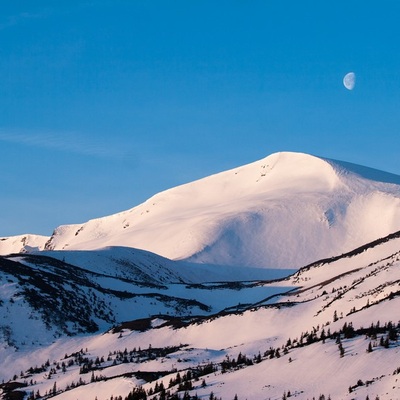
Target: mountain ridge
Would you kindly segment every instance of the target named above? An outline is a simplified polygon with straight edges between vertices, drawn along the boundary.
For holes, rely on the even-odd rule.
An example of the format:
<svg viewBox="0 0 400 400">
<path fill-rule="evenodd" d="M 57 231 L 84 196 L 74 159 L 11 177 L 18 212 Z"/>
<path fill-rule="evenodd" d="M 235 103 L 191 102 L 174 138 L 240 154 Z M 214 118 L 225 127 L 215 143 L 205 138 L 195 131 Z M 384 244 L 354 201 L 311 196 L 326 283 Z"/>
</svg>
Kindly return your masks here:
<svg viewBox="0 0 400 400">
<path fill-rule="evenodd" d="M 339 254 L 400 229 L 400 177 L 363 166 L 299 153 L 281 152 L 249 164 L 226 171 L 158 193 L 143 203 L 133 208 L 110 216 L 94 219 L 83 224 L 63 225 L 55 229 L 52 236 L 45 241 L 41 239 L 41 249 L 54 250 L 91 250 L 109 246 L 125 246 L 147 250 L 171 259 L 201 263 L 268 268 L 298 268 L 315 260 Z M 5 253 L 7 239 L 0 242 L 0 253 Z M 20 251 L 14 247 L 13 252 Z"/>
<path fill-rule="evenodd" d="M 184 259 L 194 262 L 217 264 L 280 268 L 296 268 L 320 258 L 337 254 L 394 231 L 400 227 L 393 215 L 380 215 L 378 227 L 375 215 L 385 209 L 390 213 L 399 214 L 399 189 L 397 185 L 367 180 L 340 166 L 316 157 L 297 153 L 278 153 L 258 161 L 162 192 L 135 208 L 109 217 L 110 224 L 127 226 L 114 233 L 109 233 L 106 221 L 101 218 L 80 226 L 60 227 L 49 243 L 49 248 L 93 248 L 119 241 L 127 245 L 152 251 L 172 259 Z M 356 219 L 365 214 L 371 216 L 365 227 L 359 227 Z M 321 243 L 318 252 L 308 244 L 318 238 Z M 79 237 L 87 228 L 89 232 L 82 241 Z M 298 233 L 287 235 L 287 226 Z M 375 234 L 368 233 L 373 223 Z M 283 254 L 284 247 L 291 256 Z M 366 167 L 362 172 L 371 171 Z"/>
</svg>

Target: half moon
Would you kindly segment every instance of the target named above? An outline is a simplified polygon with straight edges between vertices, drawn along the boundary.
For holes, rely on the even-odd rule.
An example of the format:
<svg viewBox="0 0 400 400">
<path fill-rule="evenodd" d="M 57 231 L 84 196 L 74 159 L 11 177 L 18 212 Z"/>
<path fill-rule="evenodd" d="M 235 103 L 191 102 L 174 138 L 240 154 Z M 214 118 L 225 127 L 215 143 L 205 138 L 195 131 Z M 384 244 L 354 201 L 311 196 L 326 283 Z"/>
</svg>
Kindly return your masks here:
<svg viewBox="0 0 400 400">
<path fill-rule="evenodd" d="M 354 72 L 350 72 L 346 74 L 343 79 L 343 84 L 345 88 L 349 90 L 353 90 L 355 86 L 356 81 L 356 77 Z"/>
</svg>

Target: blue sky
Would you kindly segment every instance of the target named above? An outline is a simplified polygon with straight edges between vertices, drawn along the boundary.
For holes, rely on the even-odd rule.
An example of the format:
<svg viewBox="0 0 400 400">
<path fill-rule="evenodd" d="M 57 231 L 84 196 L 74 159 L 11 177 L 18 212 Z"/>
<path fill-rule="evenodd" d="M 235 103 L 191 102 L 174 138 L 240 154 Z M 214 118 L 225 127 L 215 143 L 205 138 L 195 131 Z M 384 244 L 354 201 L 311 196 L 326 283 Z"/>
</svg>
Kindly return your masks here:
<svg viewBox="0 0 400 400">
<path fill-rule="evenodd" d="M 3 3 L 0 18 L 0 186 L 0 236 L 28 233 L 50 234 L 59 224 L 78 223 L 133 207 L 159 191 L 262 158 L 276 151 L 298 151 L 366 165 L 399 174 L 400 114 L 400 3 L 396 1 L 179 1 L 98 0 L 94 1 L 26 1 Z M 357 82 L 353 91 L 346 90 L 341 81 L 348 71 L 356 72 Z"/>
</svg>

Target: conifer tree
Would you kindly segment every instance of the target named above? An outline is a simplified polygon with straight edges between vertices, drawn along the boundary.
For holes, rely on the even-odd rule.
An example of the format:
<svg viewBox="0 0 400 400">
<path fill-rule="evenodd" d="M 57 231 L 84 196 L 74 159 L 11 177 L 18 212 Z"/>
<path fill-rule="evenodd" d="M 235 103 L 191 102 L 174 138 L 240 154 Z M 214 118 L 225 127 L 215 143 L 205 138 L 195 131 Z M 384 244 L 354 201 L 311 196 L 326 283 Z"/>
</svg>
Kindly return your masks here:
<svg viewBox="0 0 400 400">
<path fill-rule="evenodd" d="M 368 354 L 369 352 L 370 354 L 373 350 L 371 342 L 370 341 L 367 349 Z"/>
</svg>

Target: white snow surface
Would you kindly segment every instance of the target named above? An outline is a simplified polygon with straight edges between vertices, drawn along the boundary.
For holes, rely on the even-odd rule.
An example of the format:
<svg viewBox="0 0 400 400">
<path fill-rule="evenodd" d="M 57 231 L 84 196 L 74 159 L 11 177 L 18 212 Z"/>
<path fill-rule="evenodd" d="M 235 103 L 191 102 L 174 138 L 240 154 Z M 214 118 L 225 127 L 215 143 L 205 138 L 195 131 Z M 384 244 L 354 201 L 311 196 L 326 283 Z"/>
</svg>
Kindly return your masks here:
<svg viewBox="0 0 400 400">
<path fill-rule="evenodd" d="M 34 253 L 4 258 L 34 269 L 50 268 L 32 259 L 38 254 L 51 257 L 93 273 L 91 288 L 103 288 L 96 295 L 115 315 L 115 325 L 133 318 L 145 318 L 112 333 L 110 323 L 98 321 L 101 332 L 68 337 L 45 323 L 40 312 L 27 304 L 21 285 L 30 275 L 14 275 L 10 265 L 0 274 L 0 380 L 26 383 L 25 393 L 41 392 L 41 397 L 68 400 L 108 400 L 113 396 L 126 396 L 134 387 L 141 386 L 147 390 L 162 382 L 168 387 L 171 378 L 211 362 L 217 366 L 217 370 L 194 381 L 190 394 L 208 400 L 211 392 L 223 399 L 282 399 L 284 392 L 299 400 L 318 398 L 322 394 L 333 399 L 400 399 L 400 337 L 390 341 L 386 349 L 379 344 L 387 332 L 370 337 L 363 333 L 347 338 L 341 335 L 342 355 L 336 338 L 320 339 L 323 333 L 339 331 L 346 323 L 358 329 L 400 320 L 400 233 L 339 257 L 343 253 L 400 229 L 400 177 L 356 165 L 294 153 L 278 153 L 254 163 L 163 192 L 131 210 L 85 223 L 58 227 L 51 238 L 29 235 L 0 239 L 0 253 Z M 286 268 L 301 267 L 316 260 L 336 256 L 301 268 L 288 278 L 273 282 L 211 283 L 215 281 L 251 280 L 271 277 L 270 267 Z M 178 347 L 166 355 L 145 356 L 146 350 L 124 363 L 115 355 L 126 350 L 167 348 Z M 73 360 L 78 353 L 91 360 L 104 357 L 99 367 L 83 373 L 76 361 L 62 371 L 60 365 Z M 222 371 L 222 360 L 237 358 L 240 352 L 253 360 L 260 353 L 261 362 Z M 210 311 L 189 304 L 186 308 L 161 297 L 147 297 L 150 293 L 188 300 L 194 299 L 207 305 Z M 131 299 L 111 297 L 111 290 L 131 291 L 138 295 Z M 146 382 L 138 372 L 165 372 L 165 376 Z M 306 342 L 312 332 L 318 340 L 311 344 L 285 347 L 289 338 L 293 343 Z M 281 356 L 270 359 L 266 354 L 270 348 L 280 349 Z M 188 325 L 171 325 L 171 318 L 178 316 Z M 143 286 L 149 276 L 162 287 Z M 40 372 L 28 369 L 43 366 L 48 359 L 50 365 Z M 369 342 L 374 347 L 372 352 L 366 352 Z M 148 329 L 137 328 L 148 321 Z M 0 400 L 5 395 L 0 383 Z M 170 389 L 174 394 L 179 388 L 173 385 Z"/>
<path fill-rule="evenodd" d="M 315 260 L 339 254 L 400 229 L 400 176 L 348 163 L 330 160 L 300 153 L 283 152 L 274 154 L 256 162 L 211 176 L 159 193 L 143 203 L 127 211 L 75 225 L 64 225 L 56 228 L 46 248 L 52 250 L 91 250 L 111 246 L 122 246 L 144 249 L 174 260 L 186 260 L 198 263 L 266 268 L 298 268 Z"/>
<path fill-rule="evenodd" d="M 25 235 L 21 235 L 9 237 L 0 237 L 0 255 L 3 255 L 15 253 L 22 253 L 34 251 L 43 250 L 47 241 L 50 239 L 46 236 L 27 234 Z"/>
<path fill-rule="evenodd" d="M 341 337 L 342 356 L 336 338 L 330 338 L 302 346 L 288 347 L 286 354 L 283 348 L 289 338 L 294 343 L 314 332 L 318 339 L 324 333 L 339 331 L 345 324 L 351 324 L 356 329 L 367 328 L 379 321 L 381 326 L 390 321 L 398 323 L 400 300 L 400 237 L 394 238 L 334 260 L 321 262 L 299 270 L 296 274 L 280 282 L 264 283 L 265 288 L 281 286 L 283 291 L 280 298 L 268 299 L 243 311 L 225 315 L 216 315 L 209 319 L 183 327 L 163 326 L 163 316 L 153 317 L 150 329 L 144 331 L 124 329 L 115 333 L 110 332 L 74 338 L 61 338 L 52 345 L 15 351 L 12 347 L 0 347 L 0 379 L 7 381 L 15 373 L 19 382 L 34 381 L 25 389 L 28 393 L 39 390 L 42 395 L 53 388 L 56 382 L 57 394 L 54 398 L 63 400 L 90 399 L 106 400 L 115 395 L 126 396 L 133 387 L 141 385 L 147 390 L 155 387 L 156 379 L 148 383 L 129 374 L 140 371 L 154 372 L 165 371 L 166 375 L 156 380 L 158 384 L 162 382 L 167 387 L 178 371 L 182 375 L 189 369 L 211 362 L 218 366 L 216 371 L 193 381 L 191 395 L 198 394 L 200 399 L 208 399 L 211 392 L 225 400 L 233 399 L 236 393 L 239 399 L 282 399 L 284 393 L 291 392 L 291 397 L 301 400 L 317 398 L 322 394 L 333 399 L 375 399 L 378 395 L 380 400 L 398 399 L 400 390 L 400 340 L 391 340 L 387 349 L 379 345 L 380 338 L 387 335 L 380 333 L 374 338 L 362 334 L 349 338 Z M 133 361 L 113 363 L 115 352 L 134 349 L 161 348 L 186 345 L 168 355 L 145 359 L 135 356 Z M 79 373 L 80 366 L 73 364 L 64 372 L 54 366 L 73 359 L 72 354 L 80 351 L 91 360 L 104 357 L 101 368 L 93 371 L 95 377 L 102 376 L 101 382 L 91 382 L 91 372 Z M 228 357 L 236 359 L 240 353 L 252 359 L 260 352 L 262 361 L 253 365 L 233 368 L 223 373 L 220 363 Z M 49 377 L 49 367 L 46 372 L 27 374 L 28 368 L 42 365 L 47 359 L 56 371 Z M 281 350 L 281 356 L 272 358 L 264 355 L 271 347 Z M 67 385 L 83 379 L 84 385 L 66 391 Z M 284 288 L 293 285 L 299 287 L 295 292 L 284 293 Z M 13 289 L 6 285 L 3 290 L 5 299 Z M 234 299 L 235 294 L 228 291 L 222 295 Z M 371 353 L 366 352 L 369 342 L 374 346 Z M 174 393 L 178 387 L 172 386 L 170 390 Z M 204 377 L 207 386 L 201 386 Z M 24 376 L 19 378 L 20 370 Z"/>
<path fill-rule="evenodd" d="M 295 269 L 272 269 L 209 264 L 170 260 L 148 251 L 126 247 L 108 247 L 96 250 L 58 250 L 35 252 L 31 253 L 51 257 L 96 273 L 112 275 L 118 278 L 125 278 L 140 281 L 156 281 L 160 283 L 174 283 L 182 281 L 189 283 L 218 282 L 264 280 L 278 279 L 287 276 L 296 271 Z"/>
</svg>

